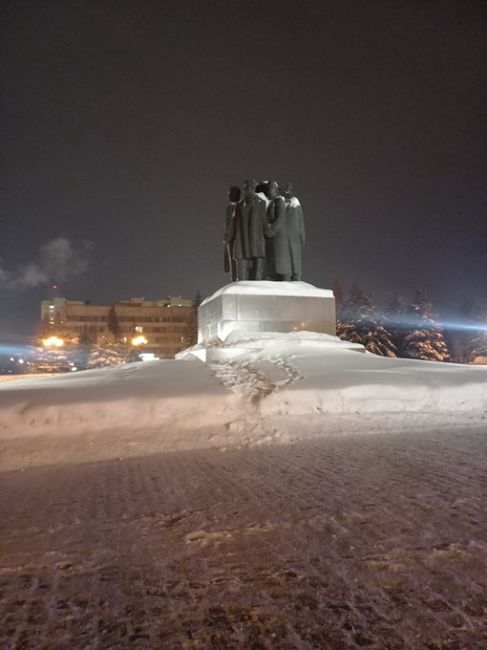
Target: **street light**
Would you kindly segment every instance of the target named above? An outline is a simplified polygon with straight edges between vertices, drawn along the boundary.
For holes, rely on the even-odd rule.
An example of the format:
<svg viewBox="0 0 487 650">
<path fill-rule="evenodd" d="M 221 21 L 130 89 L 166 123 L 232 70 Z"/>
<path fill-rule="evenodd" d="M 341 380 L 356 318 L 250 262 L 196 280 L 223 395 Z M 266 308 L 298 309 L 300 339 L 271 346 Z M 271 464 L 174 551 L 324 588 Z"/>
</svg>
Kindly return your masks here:
<svg viewBox="0 0 487 650">
<path fill-rule="evenodd" d="M 59 348 L 63 346 L 64 344 L 64 340 L 54 335 L 42 340 L 42 343 L 44 347 L 49 348 Z"/>
<path fill-rule="evenodd" d="M 140 345 L 145 345 L 149 342 L 148 341 L 143 335 L 138 335 L 134 337 L 133 337 L 131 341 L 131 344 L 135 347 L 142 346 Z"/>
</svg>

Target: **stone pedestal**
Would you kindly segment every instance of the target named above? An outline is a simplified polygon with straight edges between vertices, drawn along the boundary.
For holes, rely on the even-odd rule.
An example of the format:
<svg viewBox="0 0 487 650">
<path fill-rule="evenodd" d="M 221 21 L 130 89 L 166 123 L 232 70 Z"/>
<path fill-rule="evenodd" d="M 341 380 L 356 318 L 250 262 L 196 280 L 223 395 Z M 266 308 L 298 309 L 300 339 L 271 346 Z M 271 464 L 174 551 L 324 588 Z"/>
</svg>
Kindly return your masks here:
<svg viewBox="0 0 487 650">
<path fill-rule="evenodd" d="M 223 341 L 231 332 L 238 331 L 251 333 L 262 332 L 282 332 L 303 331 L 318 332 L 336 336 L 335 302 L 333 291 L 318 288 L 303 282 L 242 281 L 227 285 L 203 301 L 198 309 L 198 343 L 204 343 L 216 337 Z"/>
</svg>

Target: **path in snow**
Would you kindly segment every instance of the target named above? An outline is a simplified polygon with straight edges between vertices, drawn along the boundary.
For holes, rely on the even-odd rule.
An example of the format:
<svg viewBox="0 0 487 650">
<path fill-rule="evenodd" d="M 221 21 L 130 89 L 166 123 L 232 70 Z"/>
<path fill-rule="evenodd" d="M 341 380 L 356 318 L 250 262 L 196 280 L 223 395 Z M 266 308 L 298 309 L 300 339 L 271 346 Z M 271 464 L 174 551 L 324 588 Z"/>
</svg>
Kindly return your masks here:
<svg viewBox="0 0 487 650">
<path fill-rule="evenodd" d="M 302 377 L 296 368 L 288 360 L 281 357 L 270 357 L 264 360 L 221 361 L 208 364 L 214 374 L 224 385 L 235 393 L 248 398 L 253 405 L 259 404 L 262 399 L 279 389 L 298 381 Z"/>
<path fill-rule="evenodd" d="M 141 648 L 196 649 L 328 648 L 485 649 L 487 642 L 487 437 L 485 433 L 431 432 L 414 435 L 371 435 L 308 441 L 293 445 L 227 451 L 201 450 L 67 466 L 40 467 L 0 474 L 0 646 L 3 650 L 80 648 L 84 650 Z"/>
</svg>

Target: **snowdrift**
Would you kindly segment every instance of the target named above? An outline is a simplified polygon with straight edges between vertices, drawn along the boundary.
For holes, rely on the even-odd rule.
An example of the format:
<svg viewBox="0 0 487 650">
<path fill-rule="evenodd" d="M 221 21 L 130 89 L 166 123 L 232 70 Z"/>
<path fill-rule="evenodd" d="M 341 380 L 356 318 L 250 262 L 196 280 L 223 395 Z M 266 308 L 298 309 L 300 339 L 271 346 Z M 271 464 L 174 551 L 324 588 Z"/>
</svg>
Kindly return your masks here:
<svg viewBox="0 0 487 650">
<path fill-rule="evenodd" d="M 138 363 L 115 368 L 86 371 L 75 374 L 36 378 L 0 383 L 0 466 L 5 469 L 38 463 L 89 460 L 209 446 L 252 445 L 276 441 L 286 442 L 316 436 L 426 428 L 480 426 L 487 422 L 487 368 L 483 367 L 377 357 L 364 351 L 361 346 L 346 343 L 325 334 L 295 332 L 287 334 L 230 335 L 223 344 L 189 349 L 176 360 Z"/>
</svg>

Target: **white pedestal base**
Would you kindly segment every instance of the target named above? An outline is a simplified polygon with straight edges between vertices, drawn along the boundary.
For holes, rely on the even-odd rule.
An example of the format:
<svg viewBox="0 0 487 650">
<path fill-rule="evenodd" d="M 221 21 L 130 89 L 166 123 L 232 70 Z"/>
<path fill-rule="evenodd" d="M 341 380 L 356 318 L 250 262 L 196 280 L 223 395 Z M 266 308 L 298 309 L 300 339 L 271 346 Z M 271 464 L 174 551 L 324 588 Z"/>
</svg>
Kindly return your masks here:
<svg viewBox="0 0 487 650">
<path fill-rule="evenodd" d="M 241 331 L 250 333 L 265 332 L 281 332 L 304 331 L 325 333 L 336 336 L 335 299 L 332 291 L 318 288 L 303 282 L 242 281 L 227 285 L 203 301 L 198 309 L 198 343 L 203 343 L 215 338 L 223 341 L 232 331 Z"/>
</svg>

